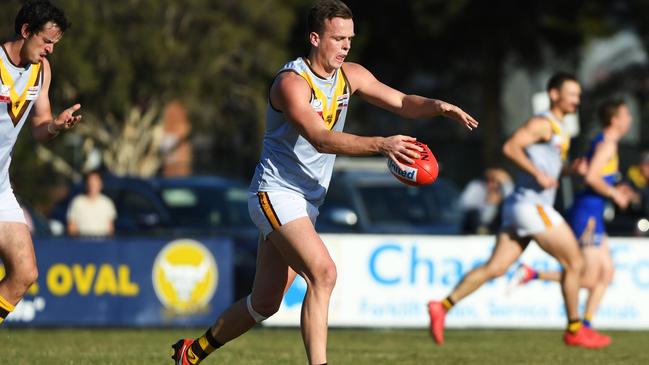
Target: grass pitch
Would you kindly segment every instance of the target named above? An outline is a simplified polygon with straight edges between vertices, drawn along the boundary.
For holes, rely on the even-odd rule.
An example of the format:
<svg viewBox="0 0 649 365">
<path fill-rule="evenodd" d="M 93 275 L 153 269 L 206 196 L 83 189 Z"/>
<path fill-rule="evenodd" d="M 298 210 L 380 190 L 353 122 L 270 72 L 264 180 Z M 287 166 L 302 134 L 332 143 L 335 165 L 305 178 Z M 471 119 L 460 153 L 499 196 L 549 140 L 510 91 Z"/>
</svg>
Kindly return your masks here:
<svg viewBox="0 0 649 365">
<path fill-rule="evenodd" d="M 481 364 L 649 364 L 649 332 L 605 332 L 613 337 L 613 345 L 602 350 L 589 350 L 565 347 L 561 341 L 561 331 L 492 330 L 448 330 L 446 336 L 446 344 L 441 347 L 434 345 L 426 330 L 362 330 L 334 329 L 329 332 L 329 363 L 361 365 L 368 364 Z M 0 356 L 2 364 L 21 365 L 45 364 L 52 365 L 125 365 L 174 364 L 169 357 L 171 343 L 182 337 L 194 337 L 201 334 L 204 329 L 171 330 L 149 329 L 13 329 L 2 328 L 0 332 Z M 228 344 L 201 364 L 272 364 L 306 364 L 299 329 L 274 329 L 258 328 Z"/>
</svg>

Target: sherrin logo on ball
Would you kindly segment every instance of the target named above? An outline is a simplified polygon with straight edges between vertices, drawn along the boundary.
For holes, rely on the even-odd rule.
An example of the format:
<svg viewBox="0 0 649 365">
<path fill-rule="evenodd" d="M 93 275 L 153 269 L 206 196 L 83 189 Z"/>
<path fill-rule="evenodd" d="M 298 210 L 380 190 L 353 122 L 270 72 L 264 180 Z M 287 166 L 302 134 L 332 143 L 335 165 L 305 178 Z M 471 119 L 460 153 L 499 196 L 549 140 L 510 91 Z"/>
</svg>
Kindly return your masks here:
<svg viewBox="0 0 649 365">
<path fill-rule="evenodd" d="M 389 170 L 397 179 L 406 184 L 414 186 L 420 186 L 432 184 L 436 179 L 438 175 L 438 164 L 436 158 L 426 144 L 417 141 L 417 142 L 412 143 L 423 148 L 423 151 L 419 152 L 420 156 L 418 159 L 412 159 L 415 161 L 411 164 L 401 162 L 402 168 L 391 159 L 388 159 L 388 166 Z"/>
</svg>

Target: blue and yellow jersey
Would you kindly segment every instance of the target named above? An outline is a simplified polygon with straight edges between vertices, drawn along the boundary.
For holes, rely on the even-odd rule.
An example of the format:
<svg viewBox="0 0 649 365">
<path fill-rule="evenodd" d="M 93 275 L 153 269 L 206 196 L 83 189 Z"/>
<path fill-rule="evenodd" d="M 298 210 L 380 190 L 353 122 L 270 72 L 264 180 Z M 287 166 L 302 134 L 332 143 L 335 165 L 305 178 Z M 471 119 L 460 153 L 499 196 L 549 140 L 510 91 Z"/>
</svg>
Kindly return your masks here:
<svg viewBox="0 0 649 365">
<path fill-rule="evenodd" d="M 9 173 L 9 167 L 11 163 L 11 154 L 20 131 L 31 112 L 34 102 L 39 96 L 43 80 L 43 67 L 42 63 L 28 65 L 23 67 L 13 64 L 3 46 L 0 55 L 0 192 L 10 188 Z"/>
<path fill-rule="evenodd" d="M 603 212 L 607 198 L 601 195 L 588 186 L 584 184 L 580 190 L 576 194 L 574 205 L 574 208 L 579 209 L 588 209 L 593 212 Z M 600 171 L 599 173 L 608 185 L 614 186 L 620 179 L 619 166 L 619 159 L 617 151 L 606 163 Z M 604 140 L 604 136 L 602 132 L 599 132 L 591 142 L 589 149 L 586 155 L 588 163 L 592 160 L 597 146 Z"/>
<path fill-rule="evenodd" d="M 289 191 L 299 194 L 316 205 L 320 205 L 324 199 L 332 174 L 335 155 L 320 153 L 298 132 L 281 111 L 275 109 L 269 100 L 266 115 L 266 127 L 260 159 L 250 185 L 250 192 L 255 193 L 262 191 Z M 320 115 L 324 124 L 329 130 L 343 131 L 351 92 L 351 88 L 341 67 L 330 78 L 324 78 L 313 72 L 305 58 L 299 58 L 286 64 L 279 70 L 278 75 L 283 72 L 293 72 L 301 76 L 311 88 L 310 104 L 314 111 Z"/>
<path fill-rule="evenodd" d="M 591 245 L 598 246 L 601 244 L 605 231 L 603 216 L 606 205 L 608 199 L 595 191 L 589 186 L 582 182 L 581 188 L 577 191 L 573 205 L 568 214 L 568 220 L 570 225 L 579 241 L 582 246 L 587 246 Z M 606 163 L 599 172 L 600 176 L 611 186 L 615 185 L 620 179 L 619 168 L 619 160 L 617 151 Z M 589 149 L 585 157 L 590 164 L 598 145 L 604 141 L 604 135 L 600 131 L 591 142 Z"/>
</svg>

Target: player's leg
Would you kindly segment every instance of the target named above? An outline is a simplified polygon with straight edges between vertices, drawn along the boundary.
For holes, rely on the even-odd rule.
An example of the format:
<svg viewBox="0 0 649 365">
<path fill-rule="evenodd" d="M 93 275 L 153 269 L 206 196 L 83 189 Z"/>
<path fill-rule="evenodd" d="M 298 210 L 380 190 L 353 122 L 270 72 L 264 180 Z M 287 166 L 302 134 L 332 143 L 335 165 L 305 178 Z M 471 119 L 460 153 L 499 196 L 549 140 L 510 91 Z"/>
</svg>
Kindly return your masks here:
<svg viewBox="0 0 649 365">
<path fill-rule="evenodd" d="M 612 280 L 614 273 L 614 266 L 606 238 L 604 238 L 600 246 L 589 248 L 590 254 L 595 257 L 590 261 L 597 260 L 597 269 L 593 277 L 588 279 L 591 286 L 589 295 L 586 304 L 584 316 L 584 322 L 589 328 L 591 325 L 591 321 L 598 309 L 602 299 L 606 291 Z"/>
<path fill-rule="evenodd" d="M 521 254 L 525 246 L 529 243 L 529 239 L 514 238 L 511 233 L 501 232 L 498 236 L 497 241 L 491 256 L 487 263 L 469 272 L 447 297 L 442 301 L 432 301 L 428 303 L 428 309 L 430 320 L 430 329 L 431 335 L 436 343 L 440 345 L 444 343 L 444 337 L 443 333 L 446 313 L 458 302 L 465 297 L 471 294 L 489 280 L 503 275 L 507 269 Z"/>
<path fill-rule="evenodd" d="M 307 289 L 302 308 L 301 323 L 302 334 L 308 358 L 310 364 L 326 364 L 327 329 L 329 300 L 337 278 L 336 267 L 325 245 L 316 232 L 311 221 L 304 217 L 293 221 L 283 226 L 277 231 L 270 235 L 271 240 L 281 253 L 285 260 L 306 281 Z"/>
<path fill-rule="evenodd" d="M 531 239 L 517 238 L 511 232 L 502 232 L 498 234 L 497 241 L 491 256 L 487 262 L 465 275 L 461 282 L 452 291 L 447 298 L 448 301 L 451 306 L 461 300 L 475 291 L 488 281 L 501 276 L 505 274 L 507 270 L 520 256 Z"/>
<path fill-rule="evenodd" d="M 583 265 L 583 260 L 576 240 L 571 230 L 565 222 L 561 221 L 545 231 L 534 235 L 534 238 L 542 249 L 557 259 L 563 268 L 561 281 L 562 293 L 564 298 L 564 302 L 569 320 L 573 325 L 573 329 L 580 326 L 578 310 L 578 293 L 580 285 L 580 277 Z"/>
<path fill-rule="evenodd" d="M 248 296 L 235 302 L 222 313 L 204 335 L 194 340 L 187 339 L 178 341 L 174 346 L 175 352 L 173 357 L 178 365 L 196 365 L 219 347 L 243 334 L 260 322 L 274 314 L 280 306 L 283 295 L 290 286 L 294 279 L 296 274 L 286 263 L 276 247 L 267 239 L 260 238 L 258 246 L 256 270 L 252 293 Z"/>
<path fill-rule="evenodd" d="M 0 222 L 0 257 L 5 269 L 5 276 L 0 282 L 0 323 L 2 323 L 6 317 L 14 308 L 32 284 L 36 281 L 38 273 L 32 240 L 28 228 L 24 223 L 10 222 Z"/>
</svg>

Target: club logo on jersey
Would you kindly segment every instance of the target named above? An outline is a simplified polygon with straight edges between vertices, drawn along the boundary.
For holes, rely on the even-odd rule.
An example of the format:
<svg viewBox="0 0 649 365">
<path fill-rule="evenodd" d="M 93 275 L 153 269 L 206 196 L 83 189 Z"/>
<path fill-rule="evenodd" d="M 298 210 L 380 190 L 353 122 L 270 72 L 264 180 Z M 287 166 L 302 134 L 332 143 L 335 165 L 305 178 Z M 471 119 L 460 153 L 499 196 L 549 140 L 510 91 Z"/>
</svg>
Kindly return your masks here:
<svg viewBox="0 0 649 365">
<path fill-rule="evenodd" d="M 319 99 L 315 98 L 311 101 L 311 105 L 315 111 L 321 115 L 322 115 L 323 109 L 323 102 Z"/>
<path fill-rule="evenodd" d="M 206 307 L 211 300 L 216 290 L 218 283 L 218 267 L 212 254 L 204 245 L 197 241 L 188 239 L 180 239 L 168 243 L 157 256 L 153 266 L 152 279 L 155 292 L 159 300 L 165 307 L 179 314 L 188 314 L 200 311 Z"/>
<path fill-rule="evenodd" d="M 0 103 L 11 103 L 10 91 L 10 87 L 6 85 L 0 85 Z"/>
</svg>

